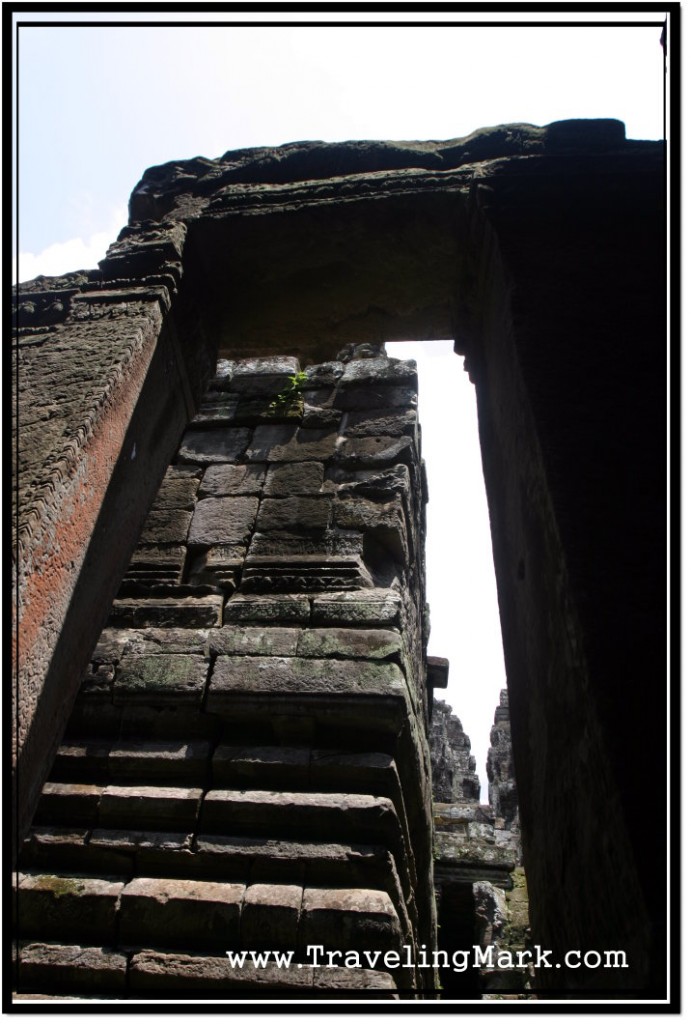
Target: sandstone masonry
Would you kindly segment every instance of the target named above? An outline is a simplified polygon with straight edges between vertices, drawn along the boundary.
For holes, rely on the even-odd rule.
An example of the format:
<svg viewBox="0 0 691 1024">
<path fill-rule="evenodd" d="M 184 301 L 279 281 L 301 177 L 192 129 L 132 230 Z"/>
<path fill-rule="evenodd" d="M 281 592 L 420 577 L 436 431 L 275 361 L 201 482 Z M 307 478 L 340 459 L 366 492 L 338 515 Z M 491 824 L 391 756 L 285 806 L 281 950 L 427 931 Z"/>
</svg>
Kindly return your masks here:
<svg viewBox="0 0 691 1024">
<path fill-rule="evenodd" d="M 159 490 L 91 661 L 23 852 L 17 897 L 19 991 L 116 994 L 239 991 L 316 991 L 326 983 L 315 976 L 230 970 L 225 952 L 274 947 L 303 959 L 310 944 L 336 950 L 434 948 L 436 919 L 432 885 L 431 783 L 426 733 L 431 701 L 425 662 L 423 549 L 425 492 L 419 446 L 415 363 L 375 357 L 305 367 L 285 358 L 221 361 Z M 402 967 L 390 973 L 346 971 L 334 976 L 333 989 L 434 996 L 437 982 L 434 970 Z M 94 967 L 97 947 L 104 965 Z"/>
</svg>

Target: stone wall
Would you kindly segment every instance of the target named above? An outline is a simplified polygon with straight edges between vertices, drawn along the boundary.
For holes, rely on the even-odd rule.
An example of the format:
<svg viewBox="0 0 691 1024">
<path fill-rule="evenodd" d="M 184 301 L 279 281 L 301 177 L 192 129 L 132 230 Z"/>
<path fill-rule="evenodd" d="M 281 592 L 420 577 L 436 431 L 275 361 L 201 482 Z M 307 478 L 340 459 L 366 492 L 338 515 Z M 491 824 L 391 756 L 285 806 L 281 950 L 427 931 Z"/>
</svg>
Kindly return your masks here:
<svg viewBox="0 0 691 1024">
<path fill-rule="evenodd" d="M 518 866 L 522 864 L 522 851 L 520 833 L 520 819 L 511 734 L 509 712 L 508 690 L 503 689 L 500 695 L 500 702 L 495 711 L 494 723 L 490 732 L 490 746 L 487 757 L 487 771 L 489 787 L 489 801 L 495 817 L 495 835 L 500 844 L 510 846 L 515 852 Z"/>
<path fill-rule="evenodd" d="M 423 563 L 425 489 L 420 458 L 415 364 L 377 356 L 309 366 L 303 371 L 293 358 L 221 362 L 163 480 L 91 661 L 23 852 L 18 889 L 18 990 L 28 992 L 132 996 L 224 992 L 435 994 L 435 972 L 410 966 L 338 971 L 327 967 L 268 972 L 231 967 L 226 951 L 277 949 L 305 962 L 310 944 L 334 951 L 387 950 L 417 962 L 417 950 L 434 947 L 436 922 L 432 888 L 432 838 Z"/>
<path fill-rule="evenodd" d="M 480 800 L 480 783 L 476 771 L 476 760 L 470 753 L 470 740 L 463 730 L 460 720 L 454 715 L 450 706 L 441 700 L 434 700 L 430 728 L 430 753 L 431 757 L 434 797 L 437 802 L 452 803 L 461 800 Z"/>
<path fill-rule="evenodd" d="M 18 836 L 24 835 L 75 696 L 74 682 L 82 673 L 172 453 L 196 405 L 209 352 L 201 339 L 194 337 L 194 352 L 181 345 L 169 319 L 170 293 L 159 282 L 116 289 L 104 288 L 101 271 L 91 271 L 60 278 L 42 278 L 21 287 L 15 302 L 16 345 L 13 350 L 16 401 L 13 405 L 15 513 L 12 519 L 16 571 L 13 628 L 15 717 L 12 739 Z"/>
<path fill-rule="evenodd" d="M 468 739 L 459 720 L 445 702 L 434 699 L 430 734 L 433 781 L 435 832 L 435 884 L 439 923 L 439 949 L 449 954 L 478 947 L 489 960 L 487 966 L 475 967 L 473 960 L 464 972 L 454 971 L 453 966 L 440 971 L 441 999 L 528 998 L 535 972 L 515 965 L 515 954 L 531 948 L 527 886 L 521 859 L 520 825 L 515 800 L 515 786 L 507 694 L 503 689 L 491 731 L 487 765 L 490 784 L 490 804 L 480 804 L 480 788 Z"/>
<path fill-rule="evenodd" d="M 477 389 L 479 429 L 488 499 L 507 676 L 526 872 L 531 882 L 534 938 L 562 955 L 568 948 L 626 948 L 627 971 L 544 972 L 544 987 L 663 998 L 667 990 L 667 853 L 664 829 L 640 830 L 640 803 L 665 804 L 660 781 L 638 754 L 653 741 L 662 752 L 667 734 L 667 315 L 666 156 L 664 143 L 627 140 L 621 122 L 604 120 L 501 126 L 447 142 L 298 144 L 170 163 L 147 171 L 131 197 L 130 220 L 97 270 L 33 282 L 17 290 L 17 392 L 41 394 L 52 415 L 43 420 L 28 400 L 19 404 L 18 516 L 16 634 L 17 828 L 23 837 L 86 666 L 159 485 L 218 357 L 294 354 L 328 362 L 344 344 L 453 336 Z M 393 505 L 387 525 L 362 547 L 384 578 L 400 537 Z M 93 386 L 69 389 L 87 365 Z"/>
</svg>

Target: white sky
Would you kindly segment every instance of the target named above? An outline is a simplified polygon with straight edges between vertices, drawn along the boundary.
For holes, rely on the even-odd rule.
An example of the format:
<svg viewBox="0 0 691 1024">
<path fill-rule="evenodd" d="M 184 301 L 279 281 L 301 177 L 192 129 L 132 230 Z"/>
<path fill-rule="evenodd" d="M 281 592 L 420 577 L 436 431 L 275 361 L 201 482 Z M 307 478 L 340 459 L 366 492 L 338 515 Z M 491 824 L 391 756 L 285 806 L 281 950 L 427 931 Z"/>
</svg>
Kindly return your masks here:
<svg viewBox="0 0 691 1024">
<path fill-rule="evenodd" d="M 421 17 L 454 21 L 483 18 L 491 26 L 272 27 L 71 27 L 68 20 L 264 20 L 408 18 L 399 10 L 365 14 L 286 14 L 216 15 L 156 7 L 151 14 L 110 13 L 99 4 L 98 12 L 21 14 L 17 19 L 63 22 L 46 28 L 26 26 L 19 29 L 19 279 L 94 267 L 126 221 L 127 197 L 147 166 L 197 155 L 216 157 L 231 149 L 310 139 L 446 139 L 464 136 L 480 127 L 513 122 L 541 124 L 572 117 L 615 117 L 625 122 L 628 138 L 657 139 L 663 137 L 663 64 L 659 36 L 663 14 L 634 5 L 598 15 L 574 13 L 543 5 L 538 15 L 447 12 Z M 451 685 L 445 695 L 469 732 L 482 777 L 494 709 L 505 681 L 483 484 L 478 451 L 474 393 L 458 356 L 440 354 L 437 343 L 390 353 L 418 360 L 421 384 L 420 413 L 431 494 L 429 509 L 428 586 L 432 615 L 431 653 L 451 659 Z M 502 27 L 506 19 L 636 20 L 639 27 Z"/>
</svg>

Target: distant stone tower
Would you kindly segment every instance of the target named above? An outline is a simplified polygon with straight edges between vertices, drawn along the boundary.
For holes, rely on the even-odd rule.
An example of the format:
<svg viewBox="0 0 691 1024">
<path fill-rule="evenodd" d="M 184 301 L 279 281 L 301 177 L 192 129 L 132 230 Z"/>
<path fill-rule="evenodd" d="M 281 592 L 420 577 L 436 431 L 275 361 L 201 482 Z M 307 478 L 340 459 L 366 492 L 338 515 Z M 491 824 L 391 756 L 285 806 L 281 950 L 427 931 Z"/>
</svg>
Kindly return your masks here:
<svg viewBox="0 0 691 1024">
<path fill-rule="evenodd" d="M 460 721 L 445 702 L 434 699 L 430 735 L 435 807 L 435 878 L 439 923 L 439 945 L 442 950 L 479 948 L 486 959 L 478 966 L 472 959 L 467 969 L 459 973 L 449 966 L 440 970 L 442 998 L 489 998 L 491 994 L 515 997 L 528 995 L 532 979 L 530 970 L 503 968 L 496 963 L 500 950 L 507 954 L 530 946 L 526 879 L 520 863 L 520 829 L 516 810 L 513 819 L 498 815 L 497 786 L 490 782 L 490 805 L 479 803 L 480 789 L 469 741 Z M 491 780 L 500 770 L 505 792 L 515 791 L 506 691 L 502 691 L 490 737 L 489 761 L 493 764 Z"/>
</svg>

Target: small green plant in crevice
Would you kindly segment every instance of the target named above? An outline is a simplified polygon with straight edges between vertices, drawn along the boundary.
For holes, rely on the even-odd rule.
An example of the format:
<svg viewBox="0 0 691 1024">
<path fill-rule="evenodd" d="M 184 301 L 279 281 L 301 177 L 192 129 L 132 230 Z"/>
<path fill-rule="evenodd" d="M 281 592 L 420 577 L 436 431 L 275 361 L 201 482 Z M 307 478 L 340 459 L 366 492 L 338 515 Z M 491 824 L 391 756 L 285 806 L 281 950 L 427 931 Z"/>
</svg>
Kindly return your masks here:
<svg viewBox="0 0 691 1024">
<path fill-rule="evenodd" d="M 289 377 L 286 384 L 270 403 L 268 409 L 270 415 L 301 415 L 304 405 L 304 401 L 301 391 L 302 386 L 307 379 L 307 374 L 302 370 Z"/>
</svg>

